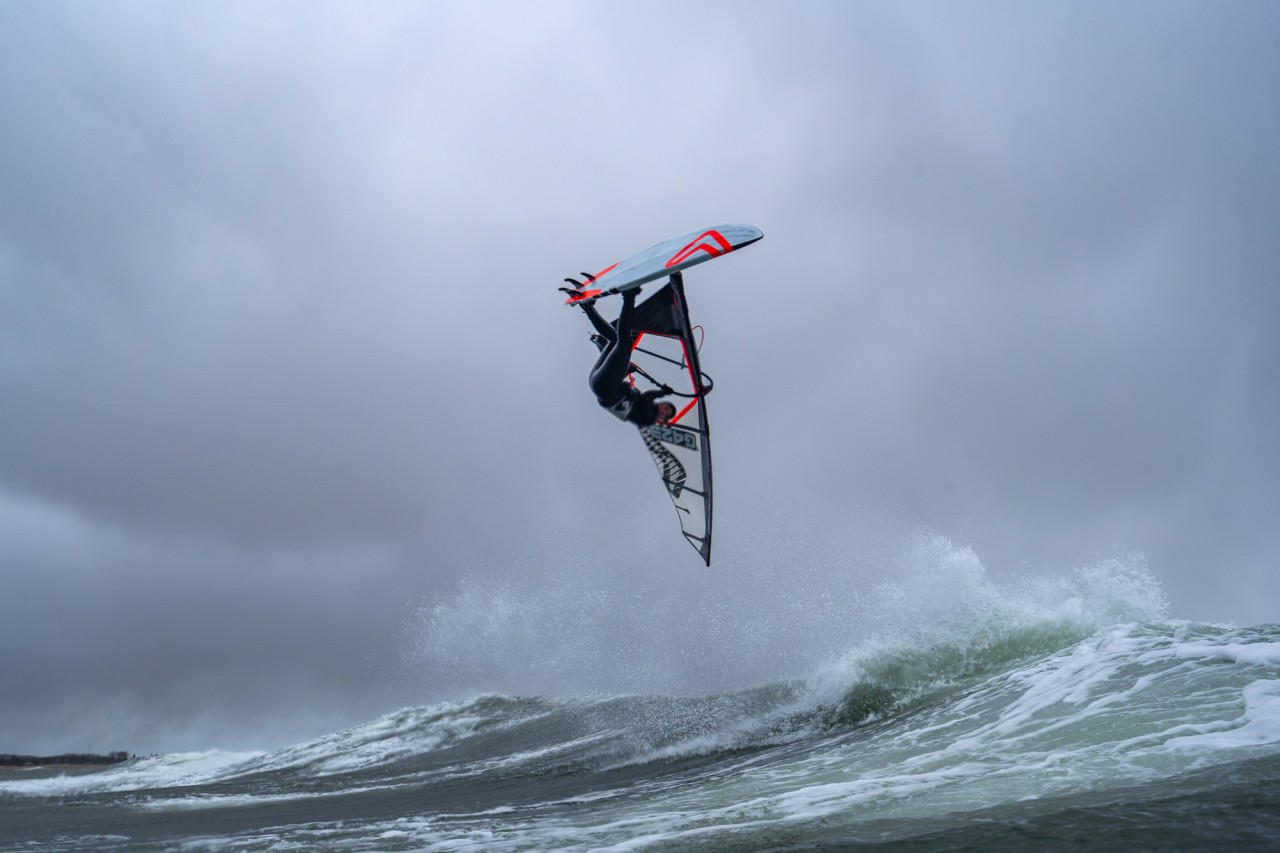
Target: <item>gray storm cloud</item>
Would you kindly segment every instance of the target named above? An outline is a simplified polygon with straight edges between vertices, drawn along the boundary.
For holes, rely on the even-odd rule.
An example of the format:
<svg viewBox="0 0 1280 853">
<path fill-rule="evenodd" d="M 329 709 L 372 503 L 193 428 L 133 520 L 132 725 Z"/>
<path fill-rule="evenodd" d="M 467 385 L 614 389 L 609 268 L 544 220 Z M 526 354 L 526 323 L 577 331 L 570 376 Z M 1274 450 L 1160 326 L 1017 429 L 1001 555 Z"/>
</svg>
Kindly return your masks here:
<svg viewBox="0 0 1280 853">
<path fill-rule="evenodd" d="M 699 613 L 754 626 L 784 649 L 813 648 L 795 592 L 851 598 L 892 571 L 892 553 L 927 529 L 975 551 L 993 576 L 1054 575 L 1118 555 L 1142 554 L 1178 618 L 1257 623 L 1276 619 L 1280 461 L 1272 436 L 1278 415 L 1280 118 L 1270 104 L 1280 82 L 1280 16 L 1270 4 L 795 4 L 379 3 L 6 4 L 0 32 L 0 570 L 4 599 L 0 751 L 266 745 L 432 698 L 451 698 L 448 680 L 425 683 L 405 645 L 428 601 L 466 601 L 480 582 L 561 601 L 555 578 L 648 614 L 616 636 L 647 638 L 666 619 L 672 636 L 715 639 L 696 664 L 636 681 L 669 689 L 681 672 L 764 673 L 732 631 L 696 632 Z M 587 391 L 588 327 L 556 298 L 561 277 L 608 264 L 670 235 L 722 221 L 752 222 L 767 234 L 757 246 L 689 274 L 694 321 L 705 325 L 717 478 L 717 558 L 707 578 L 682 540 L 643 447 L 596 408 Z M 609 661 L 627 659 L 596 607 L 579 624 L 557 603 L 556 622 L 610 648 Z M 544 689 L 580 683 L 547 661 L 527 669 L 558 674 Z M 736 589 L 707 605 L 718 581 Z"/>
</svg>

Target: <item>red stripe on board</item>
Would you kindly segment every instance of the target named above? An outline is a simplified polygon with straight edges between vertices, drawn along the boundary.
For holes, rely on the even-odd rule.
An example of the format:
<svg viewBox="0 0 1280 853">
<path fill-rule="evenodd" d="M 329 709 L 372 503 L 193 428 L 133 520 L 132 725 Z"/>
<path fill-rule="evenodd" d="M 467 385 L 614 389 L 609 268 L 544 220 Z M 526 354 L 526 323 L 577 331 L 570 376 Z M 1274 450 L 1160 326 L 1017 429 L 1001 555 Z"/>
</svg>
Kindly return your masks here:
<svg viewBox="0 0 1280 853">
<path fill-rule="evenodd" d="M 579 291 L 569 296 L 564 304 L 573 304 L 595 296 L 599 296 L 603 292 L 599 289 L 585 290 Z"/>
<path fill-rule="evenodd" d="M 691 256 L 700 251 L 705 251 L 712 257 L 717 257 L 722 254 L 732 251 L 732 246 L 717 230 L 710 230 L 698 236 L 674 255 L 666 262 L 665 267 L 670 267 L 683 262 Z M 709 238 L 716 242 L 719 248 L 703 241 Z"/>
</svg>

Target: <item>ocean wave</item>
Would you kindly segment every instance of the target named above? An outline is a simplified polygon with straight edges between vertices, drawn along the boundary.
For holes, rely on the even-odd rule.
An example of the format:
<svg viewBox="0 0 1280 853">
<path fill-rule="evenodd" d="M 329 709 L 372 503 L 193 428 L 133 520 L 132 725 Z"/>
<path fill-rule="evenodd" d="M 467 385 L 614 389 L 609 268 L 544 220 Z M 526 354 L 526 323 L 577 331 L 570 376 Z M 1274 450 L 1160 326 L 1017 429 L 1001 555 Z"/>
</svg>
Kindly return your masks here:
<svg viewBox="0 0 1280 853">
<path fill-rule="evenodd" d="M 118 808 L 159 814 L 204 828 L 259 806 L 297 819 L 266 831 L 210 835 L 189 848 L 269 850 L 275 845 L 338 844 L 354 849 L 564 849 L 769 846 L 794 838 L 832 837 L 847 841 L 881 841 L 953 824 L 956 816 L 1017 808 L 1018 820 L 1071 803 L 1110 802 L 1104 792 L 1181 791 L 1198 777 L 1228 786 L 1236 773 L 1201 776 L 1215 768 L 1261 766 L 1264 777 L 1280 755 L 1280 628 L 1207 625 L 1154 617 L 1090 628 L 1087 607 L 1066 618 L 1011 618 L 1006 600 L 984 611 L 994 623 L 956 634 L 954 625 L 856 649 L 802 677 L 709 696 L 602 694 L 555 698 L 483 694 L 470 699 L 401 710 L 344 731 L 264 755 L 202 754 L 149 758 L 95 775 L 0 785 L 6 797 L 112 797 Z"/>
</svg>

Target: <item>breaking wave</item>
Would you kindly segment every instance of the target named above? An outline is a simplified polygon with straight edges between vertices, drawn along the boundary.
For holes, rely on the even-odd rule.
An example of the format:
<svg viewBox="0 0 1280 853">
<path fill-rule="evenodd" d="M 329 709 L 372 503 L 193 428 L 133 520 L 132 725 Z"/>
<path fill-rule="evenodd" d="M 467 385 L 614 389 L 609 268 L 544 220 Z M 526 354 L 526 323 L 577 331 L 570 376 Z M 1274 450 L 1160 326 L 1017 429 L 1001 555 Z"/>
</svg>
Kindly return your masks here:
<svg viewBox="0 0 1280 853">
<path fill-rule="evenodd" d="M 487 688 L 470 698 L 406 708 L 348 730 L 270 753 L 157 756 L 89 776 L 2 781 L 0 803 L 16 799 L 96 796 L 118 814 L 121 846 L 147 841 L 129 832 L 129 814 L 167 812 L 184 828 L 185 848 L 264 850 L 317 843 L 347 849 L 613 849 L 760 846 L 908 839 L 1014 810 L 1020 824 L 1071 806 L 1084 815 L 1095 798 L 1165 798 L 1196 785 L 1224 790 L 1253 774 L 1272 780 L 1280 754 L 1280 628 L 1211 625 L 1169 620 L 1160 588 L 1139 560 L 1110 560 L 1060 580 L 993 583 L 974 554 L 933 536 L 920 538 L 906 570 L 859 597 L 798 608 L 792 598 L 743 623 L 729 618 L 741 598 L 696 598 L 688 603 L 704 619 L 673 622 L 640 588 L 608 595 L 583 585 L 472 579 L 453 598 L 428 604 L 409 637 L 408 661 L 451 691 L 471 682 Z M 686 648 L 693 642 L 741 644 L 755 657 L 713 673 Z M 225 829 L 270 803 L 273 826 Z M 78 849 L 71 841 L 31 849 Z M 619 691 L 622 684 L 664 688 Z"/>
</svg>

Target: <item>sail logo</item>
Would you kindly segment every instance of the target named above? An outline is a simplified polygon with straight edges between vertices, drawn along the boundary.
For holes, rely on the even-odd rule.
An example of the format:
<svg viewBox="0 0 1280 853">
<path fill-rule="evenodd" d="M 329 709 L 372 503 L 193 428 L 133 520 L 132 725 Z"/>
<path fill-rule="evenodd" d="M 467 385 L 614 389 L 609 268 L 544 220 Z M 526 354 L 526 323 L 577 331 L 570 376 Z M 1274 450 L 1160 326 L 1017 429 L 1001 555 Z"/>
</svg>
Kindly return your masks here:
<svg viewBox="0 0 1280 853">
<path fill-rule="evenodd" d="M 688 448 L 694 450 L 698 450 L 697 438 L 695 433 L 668 426 L 655 424 L 647 428 L 650 435 L 657 439 L 667 443 Z"/>
<path fill-rule="evenodd" d="M 639 431 L 646 446 L 658 467 L 664 482 L 668 489 L 673 499 L 679 499 L 687 479 L 687 473 L 684 467 L 674 455 L 664 446 L 655 433 L 656 430 L 668 429 L 654 425 L 641 428 Z"/>
<path fill-rule="evenodd" d="M 669 268 L 682 263 L 700 252 L 704 252 L 713 258 L 732 251 L 733 245 L 717 231 L 713 229 L 702 233 L 676 253 L 666 262 L 665 267 Z"/>
</svg>

